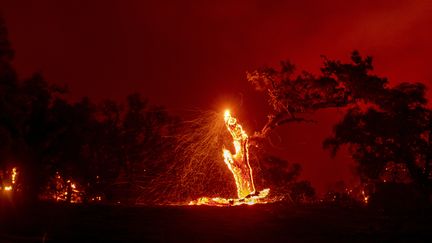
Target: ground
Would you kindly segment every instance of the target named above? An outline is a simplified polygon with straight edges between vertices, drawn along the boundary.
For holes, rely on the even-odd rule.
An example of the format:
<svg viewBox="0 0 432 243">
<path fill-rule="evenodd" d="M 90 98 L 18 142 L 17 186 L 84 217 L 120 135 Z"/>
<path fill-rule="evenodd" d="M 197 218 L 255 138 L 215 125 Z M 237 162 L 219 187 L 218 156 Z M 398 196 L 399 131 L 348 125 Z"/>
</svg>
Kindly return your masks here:
<svg viewBox="0 0 432 243">
<path fill-rule="evenodd" d="M 275 204 L 219 208 L 202 206 L 168 207 L 155 207 L 111 205 L 67 205 L 44 203 L 34 205 L 25 209 L 12 204 L 4 205 L 0 209 L 0 242 L 176 242 L 180 241 L 197 242 L 230 242 L 235 241 L 246 242 L 390 242 L 427 242 L 432 236 L 431 210 L 402 211 L 388 211 L 318 205 L 310 206 L 294 206 L 281 203 Z"/>
</svg>

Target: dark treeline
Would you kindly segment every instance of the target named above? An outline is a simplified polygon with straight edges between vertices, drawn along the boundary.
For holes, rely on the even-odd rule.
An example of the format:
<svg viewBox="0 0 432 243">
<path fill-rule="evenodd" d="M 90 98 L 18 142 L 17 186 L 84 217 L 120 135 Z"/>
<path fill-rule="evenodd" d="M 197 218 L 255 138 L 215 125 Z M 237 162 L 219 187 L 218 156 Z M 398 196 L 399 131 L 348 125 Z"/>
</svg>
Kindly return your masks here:
<svg viewBox="0 0 432 243">
<path fill-rule="evenodd" d="M 63 97 L 67 90 L 48 83 L 40 73 L 20 81 L 12 65 L 14 53 L 8 40 L 4 21 L 0 21 L 0 170 L 5 171 L 12 166 L 19 168 L 19 189 L 30 200 L 35 200 L 44 190 L 55 175 L 61 176 L 65 181 L 73 179 L 89 197 L 103 193 L 109 198 L 108 187 L 118 184 L 126 184 L 130 187 L 138 187 L 142 184 L 147 184 L 163 168 L 164 164 L 172 159 L 172 154 L 166 153 L 172 145 L 172 135 L 177 119 L 169 115 L 163 108 L 149 104 L 147 100 L 138 94 L 129 95 L 125 105 L 109 100 L 96 104 L 86 97 L 77 102 L 70 102 Z M 131 188 L 124 193 L 138 192 L 137 188 Z M 131 198 L 137 195 L 124 195 Z"/>
</svg>

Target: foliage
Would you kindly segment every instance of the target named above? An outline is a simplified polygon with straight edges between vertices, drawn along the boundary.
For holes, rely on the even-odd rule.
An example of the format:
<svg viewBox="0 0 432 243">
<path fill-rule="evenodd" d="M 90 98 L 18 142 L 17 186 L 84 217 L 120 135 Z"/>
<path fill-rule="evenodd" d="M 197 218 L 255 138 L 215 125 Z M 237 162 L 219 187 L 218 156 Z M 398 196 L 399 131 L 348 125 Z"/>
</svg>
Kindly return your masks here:
<svg viewBox="0 0 432 243">
<path fill-rule="evenodd" d="M 290 163 L 285 160 L 265 153 L 254 148 L 253 153 L 256 157 L 253 159 L 255 163 L 259 163 L 261 167 L 253 173 L 259 173 L 259 174 L 263 181 L 257 184 L 261 186 L 271 185 L 272 195 L 277 198 L 282 198 L 289 201 L 300 203 L 310 202 L 315 199 L 315 190 L 308 181 L 298 180 L 301 173 L 301 165 L 297 163 Z"/>
<path fill-rule="evenodd" d="M 431 120 L 431 111 L 427 106 L 425 95 L 426 89 L 422 83 L 402 83 L 393 87 L 389 86 L 387 79 L 372 74 L 373 66 L 371 57 L 363 57 L 355 50 L 351 57 L 351 62 L 347 63 L 328 59 L 324 57 L 324 64 L 318 77 L 307 72 L 303 72 L 295 77 L 295 67 L 288 62 L 282 62 L 279 71 L 272 68 L 265 68 L 248 74 L 248 79 L 257 90 L 268 94 L 268 102 L 271 106 L 271 111 L 268 122 L 260 132 L 256 134 L 256 138 L 262 138 L 277 126 L 290 122 L 305 121 L 301 114 L 327 108 L 346 107 L 346 113 L 342 121 L 334 127 L 333 135 L 324 141 L 324 147 L 331 150 L 335 154 L 341 145 L 348 144 L 358 167 L 358 171 L 363 181 L 373 182 L 378 180 L 390 163 L 404 164 L 414 182 L 430 194 L 431 187 Z"/>
<path fill-rule="evenodd" d="M 343 107 L 361 100 L 372 101 L 379 99 L 382 90 L 384 90 L 387 84 L 387 80 L 368 74 L 372 67 L 372 57 L 362 58 L 358 52 L 353 52 L 352 59 L 352 63 L 346 64 L 336 61 L 330 60 L 324 57 L 324 65 L 321 69 L 321 76 L 316 76 L 308 72 L 304 71 L 296 75 L 296 70 L 294 65 L 287 61 L 281 62 L 281 66 L 279 70 L 272 68 L 263 68 L 247 74 L 248 81 L 254 86 L 257 91 L 265 92 L 267 95 L 267 100 L 271 108 L 267 123 L 255 137 L 261 137 L 265 136 L 273 129 L 278 126 L 291 122 L 307 121 L 301 114 L 309 113 L 317 110 L 326 108 Z"/>
</svg>

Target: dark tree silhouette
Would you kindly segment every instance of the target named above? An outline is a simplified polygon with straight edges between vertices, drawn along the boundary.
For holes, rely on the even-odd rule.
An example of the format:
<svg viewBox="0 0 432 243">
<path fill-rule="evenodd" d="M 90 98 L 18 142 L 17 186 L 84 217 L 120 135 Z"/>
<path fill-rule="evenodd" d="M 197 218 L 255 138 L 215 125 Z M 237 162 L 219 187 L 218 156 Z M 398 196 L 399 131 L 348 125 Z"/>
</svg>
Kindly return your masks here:
<svg viewBox="0 0 432 243">
<path fill-rule="evenodd" d="M 362 58 L 356 50 L 352 55 L 352 63 L 345 64 L 338 61 L 333 61 L 324 57 L 324 65 L 321 69 L 321 74 L 316 76 L 308 72 L 304 71 L 297 75 L 295 66 L 288 61 L 282 62 L 279 70 L 272 68 L 263 68 L 247 74 L 247 78 L 257 91 L 264 92 L 267 94 L 267 100 L 271 108 L 271 112 L 268 116 L 268 122 L 260 131 L 255 134 L 255 138 L 260 138 L 264 137 L 272 130 L 281 125 L 292 122 L 299 122 L 308 121 L 302 115 L 306 113 L 310 113 L 320 109 L 340 107 L 344 107 L 350 104 L 358 102 L 361 100 L 368 102 L 380 99 L 388 80 L 369 74 L 372 69 L 372 57 Z"/>
<path fill-rule="evenodd" d="M 173 155 L 170 142 L 171 132 L 170 128 L 174 118 L 168 115 L 168 113 L 161 107 L 149 105 L 148 101 L 144 99 L 137 93 L 128 96 L 126 111 L 120 125 L 120 143 L 122 156 L 123 172 L 116 182 L 116 185 L 125 185 L 124 189 L 128 189 L 128 197 L 132 199 L 136 199 L 143 194 L 151 181 L 162 170 Z"/>
<path fill-rule="evenodd" d="M 115 147 L 110 147 L 109 151 L 100 151 L 105 146 L 105 141 L 101 141 L 104 137 L 105 132 L 101 123 L 98 119 L 97 106 L 91 102 L 87 97 L 74 104 L 70 104 L 63 100 L 57 99 L 54 103 L 51 110 L 51 121 L 50 126 L 55 132 L 55 136 L 51 147 L 50 168 L 50 174 L 53 175 L 59 171 L 65 179 L 72 179 L 82 185 L 87 185 L 86 189 L 92 188 L 94 183 L 106 180 L 105 174 L 101 172 L 101 161 L 98 160 L 101 153 L 104 152 L 112 156 L 110 160 L 102 160 L 108 168 L 115 168 L 112 162 L 115 158 Z"/>
<path fill-rule="evenodd" d="M 18 130 L 16 127 L 15 123 L 18 118 L 18 113 L 15 109 L 15 103 L 17 102 L 15 94 L 18 93 L 17 75 L 11 65 L 14 54 L 7 35 L 7 31 L 4 20 L 0 16 L 0 98 L 1 96 L 0 103 L 0 169 L 4 171 L 6 166 L 9 161 L 11 156 L 11 152 L 16 146 L 14 138 L 18 135 Z"/>
<path fill-rule="evenodd" d="M 333 136 L 324 142 L 324 146 L 331 149 L 335 152 L 342 144 L 349 144 L 353 157 L 359 164 L 358 171 L 361 177 L 365 181 L 369 180 L 378 181 L 386 169 L 390 168 L 391 164 L 403 165 L 412 179 L 424 191 L 429 195 L 431 188 L 431 173 L 430 169 L 432 148 L 430 140 L 431 126 L 431 110 L 426 107 L 425 88 L 423 84 L 415 84 L 403 83 L 393 88 L 386 89 L 385 96 L 380 100 L 376 100 L 375 104 L 369 106 L 363 105 L 358 105 L 350 108 L 342 121 L 335 126 Z"/>
<path fill-rule="evenodd" d="M 125 181 L 131 186 L 140 188 L 164 168 L 164 162 L 172 159 L 173 154 L 169 148 L 172 144 L 169 139 L 174 131 L 171 124 L 174 120 L 163 108 L 151 105 L 137 94 L 129 95 L 125 111 L 121 105 L 113 101 L 105 101 L 100 104 L 95 104 L 87 97 L 78 102 L 72 103 L 66 100 L 63 95 L 68 90 L 50 84 L 38 73 L 24 80 L 19 80 L 12 66 L 13 51 L 7 38 L 7 33 L 4 21 L 0 18 L 0 172 L 13 165 L 19 167 L 23 194 L 27 196 L 29 201 L 37 200 L 43 189 L 52 181 L 53 177 L 61 174 L 64 181 L 71 180 L 80 184 L 87 197 L 109 193 L 111 186 Z M 71 201 L 71 182 L 69 181 L 67 187 L 68 196 L 66 200 Z M 132 196 L 137 197 L 138 191 Z"/>
<path fill-rule="evenodd" d="M 290 195 L 293 201 L 296 202 L 305 203 L 310 202 L 314 199 L 316 195 L 315 190 L 312 186 L 310 182 L 305 180 L 301 180 L 303 181 L 298 181 L 294 183 L 290 186 Z"/>
<path fill-rule="evenodd" d="M 300 164 L 296 163 L 289 163 L 288 161 L 266 153 L 260 149 L 255 148 L 250 152 L 254 155 L 251 162 L 255 164 L 254 173 L 260 174 L 261 180 L 256 181 L 259 186 L 267 186 L 271 185 L 272 195 L 287 201 L 299 203 L 311 202 L 315 197 L 315 191 L 309 181 L 298 180 L 302 169 Z"/>
<path fill-rule="evenodd" d="M 48 124 L 49 114 L 48 110 L 53 97 L 60 91 L 53 86 L 48 85 L 44 80 L 41 75 L 36 74 L 20 83 L 11 64 L 13 56 L 13 52 L 7 38 L 7 31 L 3 20 L 0 20 L 0 116 L 1 156 L 0 163 L 3 167 L 9 164 L 19 165 L 22 172 L 21 183 L 24 184 L 23 189 L 30 198 L 36 198 L 41 184 L 41 179 L 46 168 L 43 163 L 45 156 L 48 152 L 49 143 L 49 139 L 51 135 Z"/>
<path fill-rule="evenodd" d="M 282 62 L 280 70 L 265 68 L 248 74 L 248 78 L 257 90 L 268 93 L 268 101 L 272 109 L 267 123 L 262 130 L 255 135 L 255 139 L 263 138 L 274 128 L 283 124 L 291 122 L 306 121 L 302 114 L 326 108 L 346 107 L 347 112 L 342 122 L 335 127 L 333 136 L 325 140 L 324 147 L 332 150 L 334 155 L 341 145 L 346 144 L 350 145 L 354 160 L 358 163 L 359 174 L 363 180 L 376 180 L 382 173 L 388 163 L 393 163 L 405 165 L 411 177 L 425 192 L 430 193 L 431 187 L 431 143 L 430 139 L 431 125 L 431 110 L 426 106 L 425 87 L 422 83 L 403 83 L 393 87 L 389 87 L 387 79 L 370 73 L 373 69 L 371 57 L 363 57 L 355 50 L 351 57 L 351 62 L 345 63 L 324 58 L 324 64 L 318 77 L 307 72 L 303 72 L 294 78 L 295 69 L 293 65 L 288 62 Z"/>
<path fill-rule="evenodd" d="M 25 195 L 29 196 L 29 200 L 36 200 L 42 186 L 46 181 L 49 176 L 49 170 L 50 158 L 54 151 L 51 149 L 54 144 L 54 139 L 56 135 L 56 131 L 50 126 L 51 112 L 51 107 L 55 96 L 59 94 L 60 90 L 56 87 L 48 84 L 41 75 L 37 74 L 28 79 L 19 83 L 20 90 L 16 97 L 20 100 L 16 109 L 21 112 L 21 121 L 17 123 L 19 134 L 18 141 L 20 141 L 19 149 L 21 150 L 21 153 L 17 153 L 19 162 L 18 164 L 22 171 Z"/>
</svg>

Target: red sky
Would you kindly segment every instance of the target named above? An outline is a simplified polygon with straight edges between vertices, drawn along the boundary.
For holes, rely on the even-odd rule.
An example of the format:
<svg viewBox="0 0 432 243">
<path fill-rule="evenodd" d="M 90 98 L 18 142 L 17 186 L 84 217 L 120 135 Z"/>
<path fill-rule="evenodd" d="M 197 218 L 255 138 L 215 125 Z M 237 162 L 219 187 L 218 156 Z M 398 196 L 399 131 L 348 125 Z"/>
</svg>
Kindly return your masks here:
<svg viewBox="0 0 432 243">
<path fill-rule="evenodd" d="M 431 87 L 432 77 L 429 61 L 432 54 L 432 1 L 388 1 L 318 1 L 221 0 L 217 1 L 73 0 L 15 0 L 1 2 L 0 11 L 5 17 L 16 54 L 15 65 L 22 78 L 40 70 L 50 82 L 69 84 L 73 99 L 86 95 L 98 100 L 109 98 L 120 99 L 132 92 L 140 92 L 154 103 L 164 105 L 172 112 L 180 115 L 193 108 L 208 109 L 224 109 L 227 104 L 236 107 L 249 132 L 260 127 L 265 119 L 265 101 L 251 90 L 245 78 L 245 72 L 264 65 L 275 65 L 281 60 L 289 59 L 302 68 L 317 71 L 321 64 L 320 54 L 346 61 L 352 49 L 359 49 L 362 54 L 375 56 L 375 71 L 390 78 L 392 84 L 403 81 L 422 81 Z M 303 166 L 303 177 L 312 181 L 313 185 L 321 192 L 337 180 L 343 179 L 349 182 L 352 178 L 349 155 L 345 152 L 340 154 L 334 159 L 330 158 L 328 152 L 321 149 L 321 140 L 330 134 L 332 125 L 341 117 L 341 112 L 321 112 L 316 116 L 318 123 L 294 125 L 279 130 L 280 138 L 274 137 L 277 146 L 276 153 L 293 162 L 300 162 Z"/>
</svg>

